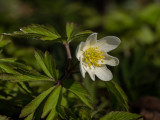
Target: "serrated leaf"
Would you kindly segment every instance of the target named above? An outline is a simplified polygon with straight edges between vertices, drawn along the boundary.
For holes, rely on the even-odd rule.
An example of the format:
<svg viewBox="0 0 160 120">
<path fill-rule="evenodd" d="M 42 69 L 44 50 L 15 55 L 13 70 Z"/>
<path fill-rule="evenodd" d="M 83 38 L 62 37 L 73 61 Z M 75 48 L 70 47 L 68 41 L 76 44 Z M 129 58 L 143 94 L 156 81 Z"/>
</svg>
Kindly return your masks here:
<svg viewBox="0 0 160 120">
<path fill-rule="evenodd" d="M 61 92 L 62 87 L 60 86 L 58 86 L 58 87 L 54 89 L 47 99 L 44 106 L 42 116 L 43 119 L 51 110 L 52 114 L 53 114 L 52 110 L 53 111 L 52 109 L 54 109 L 55 112 L 56 110 L 56 106 L 58 102 Z"/>
<path fill-rule="evenodd" d="M 54 30 L 52 29 L 51 31 L 51 28 L 43 26 L 44 25 L 36 25 L 35 24 L 25 27 L 21 28 L 20 30 L 24 32 L 25 33 L 34 33 L 39 34 L 44 36 L 40 38 L 42 39 L 40 40 L 53 40 L 59 38 L 60 36 L 57 32 L 56 33 L 54 28 Z"/>
<path fill-rule="evenodd" d="M 43 38 L 41 37 L 45 37 L 43 35 L 34 33 L 11 33 L 13 34 L 9 33 L 3 33 L 4 38 L 3 39 L 5 38 L 6 39 L 10 40 L 11 38 L 11 40 L 17 38 L 15 39 L 20 39 L 31 40 L 29 39 L 33 40 L 37 40 Z"/>
<path fill-rule="evenodd" d="M 67 23 L 66 26 L 66 34 L 68 38 L 68 41 L 72 35 L 75 28 L 75 24 L 73 23 Z"/>
<path fill-rule="evenodd" d="M 59 74 L 57 69 L 56 68 L 56 64 L 51 55 L 47 52 L 45 52 L 45 63 L 50 72 L 55 79 L 57 80 L 59 76 L 57 75 Z"/>
<path fill-rule="evenodd" d="M 71 80 L 66 80 L 68 81 L 64 81 L 63 86 L 67 89 L 72 92 L 80 98 L 86 105 L 92 109 L 93 109 L 92 104 L 91 106 L 91 102 L 89 98 L 89 94 L 85 88 L 83 87 L 82 86 L 82 85 L 75 81 Z"/>
<path fill-rule="evenodd" d="M 24 117 L 32 113 L 37 109 L 40 104 L 49 94 L 54 88 L 55 87 L 52 87 L 42 93 L 28 104 L 22 109 L 20 116 L 20 118 Z"/>
<path fill-rule="evenodd" d="M 46 25 L 45 27 L 46 29 L 60 37 L 61 37 L 57 31 L 51 26 L 50 25 Z"/>
<path fill-rule="evenodd" d="M 40 51 L 35 51 L 35 57 L 37 61 L 41 67 L 44 72 L 45 72 L 47 76 L 52 77 L 52 76 L 50 72 L 45 63 L 45 60 L 42 52 Z"/>
<path fill-rule="evenodd" d="M 105 83 L 110 94 L 113 95 L 114 99 L 115 97 L 116 102 L 119 106 L 125 110 L 129 111 L 127 110 L 129 109 L 128 104 L 128 100 L 126 95 L 122 89 L 120 88 L 118 84 L 117 84 L 112 80 L 113 81 L 109 81 L 105 82 Z"/>
<path fill-rule="evenodd" d="M 16 82 L 31 81 L 54 81 L 52 79 L 42 75 L 37 75 L 33 74 L 27 75 L 22 75 L 16 74 L 18 75 L 10 74 L 9 74 L 4 73 L 0 74 L 0 80 L 9 81 Z"/>
<path fill-rule="evenodd" d="M 42 69 L 46 74 L 48 76 L 52 78 L 55 78 L 57 81 L 58 77 L 58 70 L 56 70 L 56 67 L 55 63 L 52 58 L 47 51 L 45 54 L 45 56 L 43 56 L 43 53 L 39 51 L 35 51 L 35 57 L 37 61 L 40 65 Z"/>
<path fill-rule="evenodd" d="M 101 118 L 99 119 L 102 120 L 136 120 L 141 117 L 140 115 L 132 113 L 127 112 L 115 111 L 116 112 L 111 112 L 107 114 Z"/>
</svg>

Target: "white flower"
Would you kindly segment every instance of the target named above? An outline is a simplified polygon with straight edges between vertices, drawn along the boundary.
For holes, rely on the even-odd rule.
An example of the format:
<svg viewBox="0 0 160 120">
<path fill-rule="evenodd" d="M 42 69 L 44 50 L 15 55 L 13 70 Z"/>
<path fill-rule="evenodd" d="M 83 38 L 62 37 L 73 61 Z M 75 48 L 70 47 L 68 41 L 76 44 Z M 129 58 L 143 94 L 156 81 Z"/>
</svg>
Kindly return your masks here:
<svg viewBox="0 0 160 120">
<path fill-rule="evenodd" d="M 120 43 L 120 39 L 117 37 L 113 36 L 109 36 L 102 38 L 99 40 L 97 40 L 97 33 L 93 33 L 87 38 L 86 42 L 81 42 L 77 48 L 76 51 L 76 56 L 77 58 L 80 62 L 80 70 L 83 77 L 85 77 L 85 73 L 88 72 L 92 80 L 95 81 L 95 75 L 100 79 L 104 81 L 108 81 L 112 79 L 113 77 L 111 71 L 107 68 L 105 64 L 112 66 L 115 66 L 119 64 L 119 60 L 115 57 L 110 56 L 107 52 L 108 52 L 116 48 L 117 48 Z"/>
</svg>

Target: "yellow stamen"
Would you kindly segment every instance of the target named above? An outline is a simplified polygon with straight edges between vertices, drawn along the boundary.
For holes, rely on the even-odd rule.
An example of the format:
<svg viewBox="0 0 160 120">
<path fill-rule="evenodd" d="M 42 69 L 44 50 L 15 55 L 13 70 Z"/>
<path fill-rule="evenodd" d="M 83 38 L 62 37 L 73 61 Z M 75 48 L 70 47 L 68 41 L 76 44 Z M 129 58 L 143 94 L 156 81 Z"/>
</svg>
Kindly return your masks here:
<svg viewBox="0 0 160 120">
<path fill-rule="evenodd" d="M 97 67 L 102 65 L 100 64 L 98 64 L 98 62 L 100 59 L 103 64 L 103 59 L 106 57 L 103 56 L 103 52 L 101 49 L 100 51 L 98 47 L 91 47 L 87 49 L 84 53 L 85 62 L 89 65 L 87 66 L 91 66 L 92 65 Z"/>
</svg>

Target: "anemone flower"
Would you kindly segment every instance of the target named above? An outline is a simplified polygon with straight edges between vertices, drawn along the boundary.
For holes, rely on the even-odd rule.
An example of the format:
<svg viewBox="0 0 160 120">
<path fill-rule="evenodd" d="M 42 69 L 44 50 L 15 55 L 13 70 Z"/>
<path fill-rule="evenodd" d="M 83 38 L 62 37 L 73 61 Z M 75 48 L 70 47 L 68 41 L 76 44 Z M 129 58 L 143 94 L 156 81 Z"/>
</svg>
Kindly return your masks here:
<svg viewBox="0 0 160 120">
<path fill-rule="evenodd" d="M 108 81 L 112 79 L 113 77 L 112 73 L 111 72 L 107 67 L 106 65 L 115 66 L 119 64 L 119 60 L 115 57 L 109 55 L 108 52 L 116 48 L 117 48 L 120 43 L 121 42 L 119 38 L 114 36 L 107 36 L 98 40 L 97 39 L 97 33 L 94 33 L 90 35 L 85 42 L 81 42 L 78 46 L 76 50 L 76 56 L 77 58 L 80 62 L 80 70 L 83 77 L 85 78 L 85 73 L 88 72 L 92 80 L 95 81 L 95 75 L 100 79 L 104 81 Z"/>
</svg>

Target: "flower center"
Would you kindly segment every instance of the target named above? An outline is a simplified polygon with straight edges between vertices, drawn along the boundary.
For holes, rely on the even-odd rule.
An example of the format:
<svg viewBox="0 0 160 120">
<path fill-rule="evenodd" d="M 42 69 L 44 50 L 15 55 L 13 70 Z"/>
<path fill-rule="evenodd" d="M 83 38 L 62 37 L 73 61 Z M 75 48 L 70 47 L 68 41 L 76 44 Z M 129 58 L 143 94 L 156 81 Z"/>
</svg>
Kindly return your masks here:
<svg viewBox="0 0 160 120">
<path fill-rule="evenodd" d="M 93 65 L 94 66 L 99 67 L 97 66 L 101 66 L 101 64 L 98 64 L 98 62 L 100 59 L 103 64 L 103 60 L 105 57 L 104 58 L 103 53 L 101 49 L 100 51 L 98 47 L 91 47 L 87 49 L 84 53 L 84 58 L 86 62 L 88 65 L 89 66 Z"/>
</svg>

